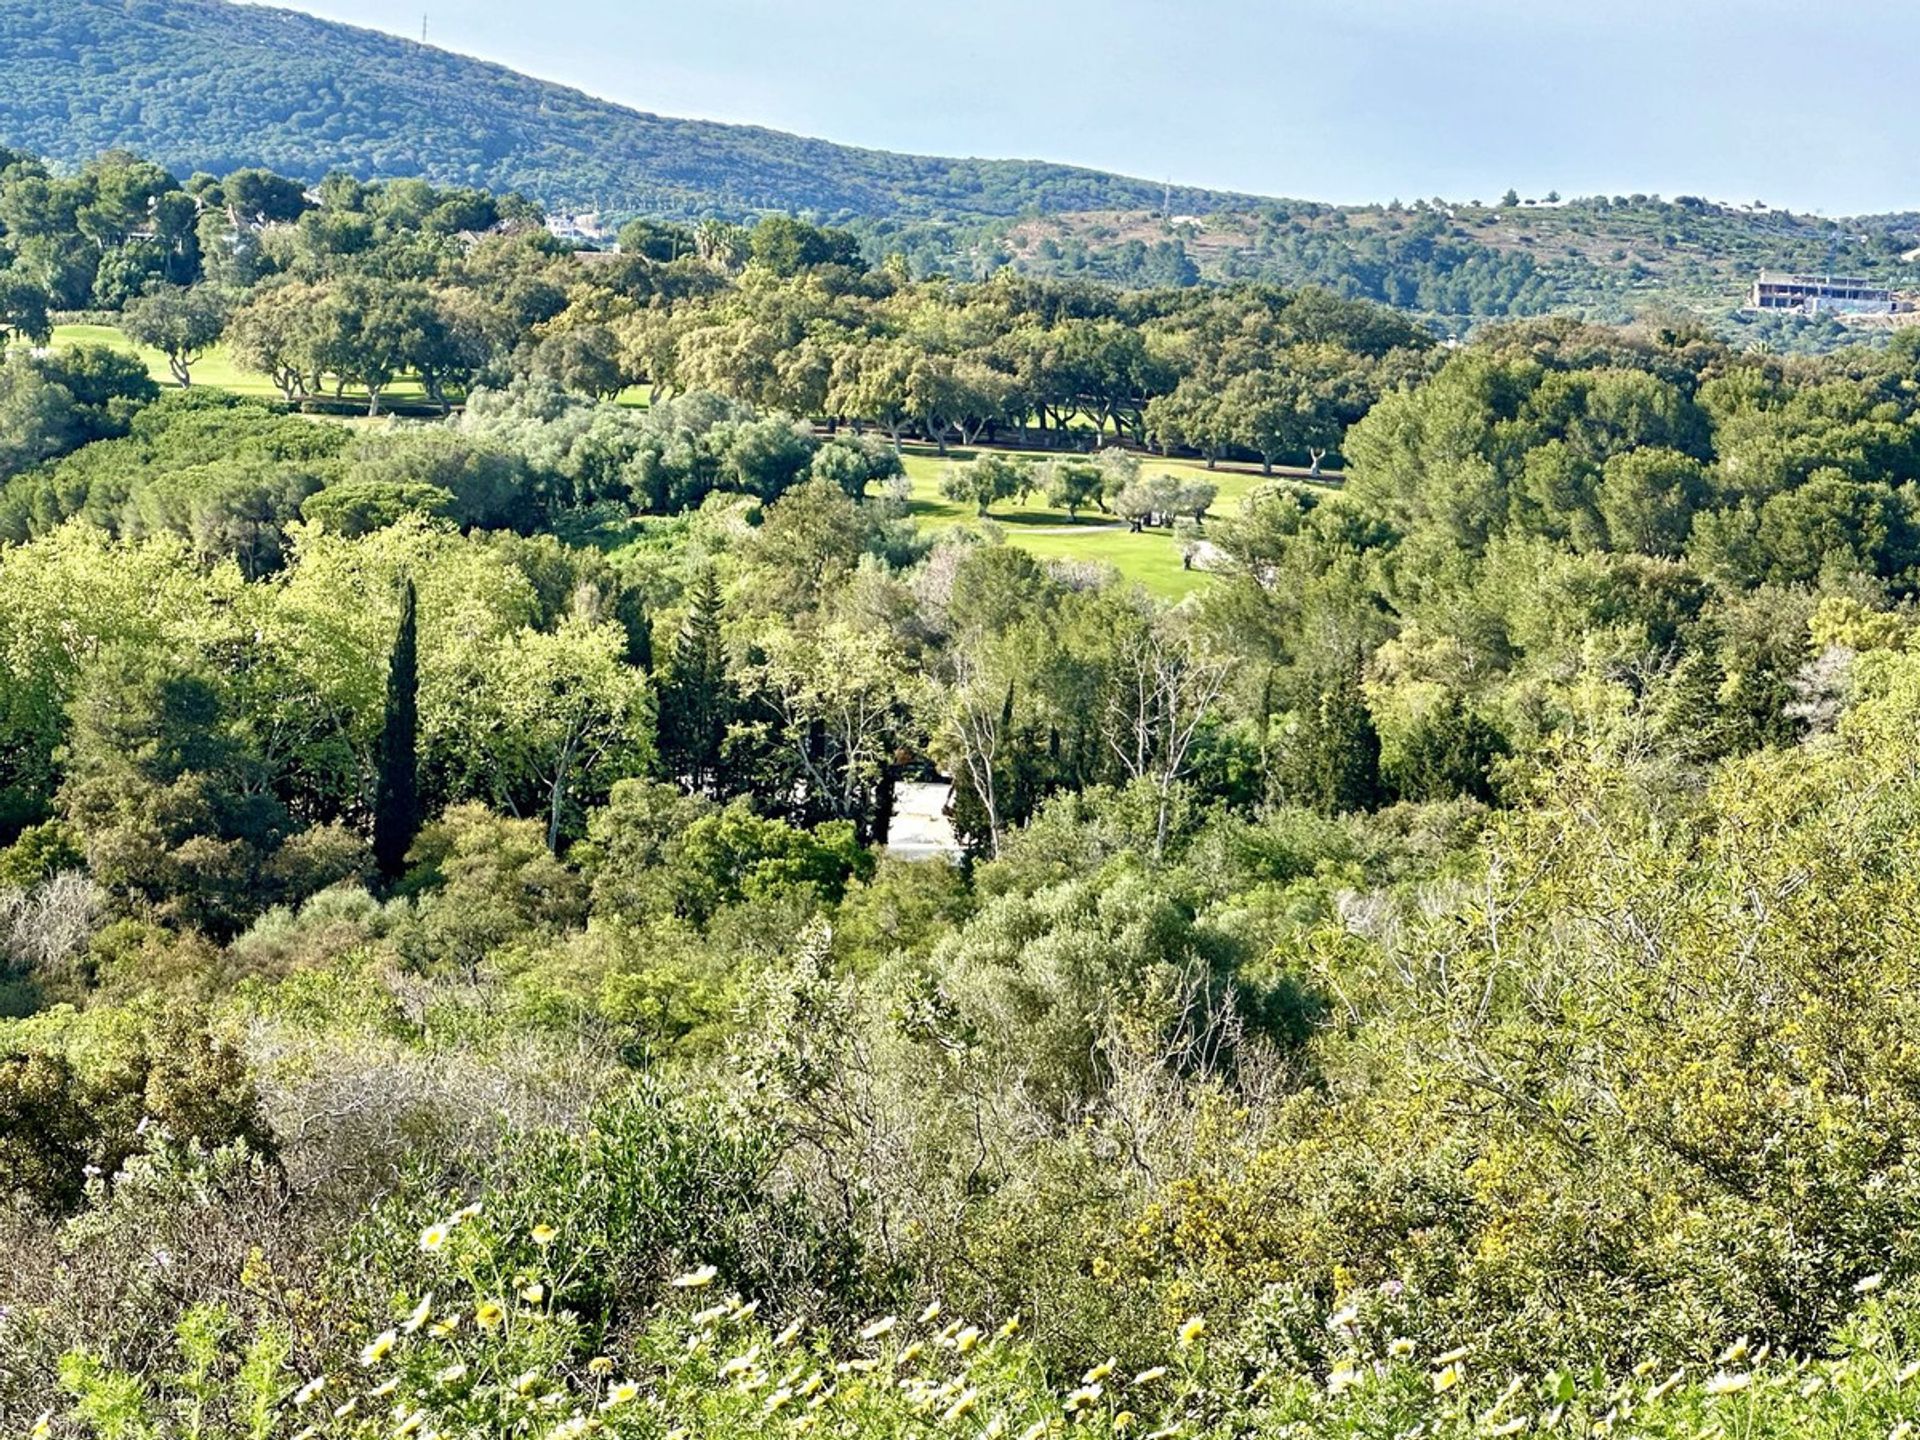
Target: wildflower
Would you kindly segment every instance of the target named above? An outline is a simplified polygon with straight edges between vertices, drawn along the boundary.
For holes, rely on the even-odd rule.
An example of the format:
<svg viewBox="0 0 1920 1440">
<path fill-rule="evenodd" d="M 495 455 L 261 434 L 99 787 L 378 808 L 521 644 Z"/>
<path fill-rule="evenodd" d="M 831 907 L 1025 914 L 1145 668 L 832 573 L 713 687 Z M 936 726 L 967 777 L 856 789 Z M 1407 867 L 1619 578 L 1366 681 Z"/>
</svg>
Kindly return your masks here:
<svg viewBox="0 0 1920 1440">
<path fill-rule="evenodd" d="M 978 1345 L 983 1335 L 978 1327 L 968 1326 L 953 1337 L 953 1345 L 958 1354 L 965 1355 L 971 1353 Z"/>
<path fill-rule="evenodd" d="M 1397 1337 L 1389 1342 L 1388 1351 L 1393 1358 L 1407 1358 L 1412 1356 L 1416 1349 L 1415 1342 L 1407 1337 Z"/>
<path fill-rule="evenodd" d="M 921 1313 L 918 1318 L 918 1324 L 928 1324 L 938 1318 L 942 1311 L 942 1303 L 937 1299 L 930 1302 Z"/>
<path fill-rule="evenodd" d="M 1204 1336 L 1206 1327 L 1204 1319 L 1197 1315 L 1191 1317 L 1180 1326 L 1177 1333 L 1178 1342 L 1182 1348 L 1190 1348 Z"/>
<path fill-rule="evenodd" d="M 1021 1323 L 1019 1315 L 1015 1314 L 1002 1324 L 995 1333 L 999 1339 L 1009 1339 L 1019 1332 Z"/>
<path fill-rule="evenodd" d="M 1444 1366 L 1465 1360 L 1469 1353 L 1468 1347 L 1461 1346 L 1447 1351 L 1435 1357 L 1435 1363 Z"/>
<path fill-rule="evenodd" d="M 1335 1367 L 1328 1377 L 1327 1388 L 1330 1395 L 1338 1395 L 1360 1383 L 1361 1375 L 1351 1363 L 1343 1362 Z"/>
<path fill-rule="evenodd" d="M 784 1348 L 797 1339 L 801 1331 L 801 1322 L 795 1321 L 791 1323 L 777 1335 L 772 1343 L 778 1348 Z"/>
<path fill-rule="evenodd" d="M 858 1333 L 861 1340 L 872 1341 L 882 1338 L 894 1329 L 897 1323 L 896 1317 L 889 1315 L 871 1322 Z"/>
<path fill-rule="evenodd" d="M 757 1346 L 742 1354 L 730 1358 L 720 1368 L 718 1373 L 720 1378 L 727 1379 L 744 1373 L 753 1368 L 759 1357 L 759 1350 Z"/>
<path fill-rule="evenodd" d="M 1165 1377 L 1169 1373 L 1166 1366 L 1155 1366 L 1138 1373 L 1132 1378 L 1131 1385 L 1139 1386 L 1153 1383 Z"/>
<path fill-rule="evenodd" d="M 536 1281 L 523 1286 L 519 1292 L 521 1298 L 531 1305 L 538 1305 L 546 1298 L 547 1292 L 543 1283 Z"/>
<path fill-rule="evenodd" d="M 445 1338 L 456 1333 L 461 1322 L 461 1316 L 455 1313 L 450 1313 L 433 1323 L 428 1333 L 437 1338 Z"/>
<path fill-rule="evenodd" d="M 358 1410 L 358 1397 L 349 1396 L 341 1405 L 335 1407 L 332 1413 L 333 1417 L 338 1420 L 348 1418 Z"/>
<path fill-rule="evenodd" d="M 1709 1395 L 1719 1395 L 1737 1393 L 1748 1388 L 1753 1381 L 1750 1373 L 1730 1373 L 1722 1371 L 1717 1373 L 1706 1382 L 1705 1389 Z"/>
<path fill-rule="evenodd" d="M 951 1424 L 963 1418 L 974 1410 L 978 1403 L 979 1396 L 977 1389 L 969 1388 L 962 1391 L 941 1415 L 942 1423 Z"/>
<path fill-rule="evenodd" d="M 1901 1420 L 1889 1433 L 1888 1440 L 1908 1440 L 1914 1429 L 1914 1423 L 1909 1420 Z"/>
<path fill-rule="evenodd" d="M 682 1275 L 670 1282 L 674 1288 L 689 1289 L 700 1289 L 711 1285 L 718 1275 L 717 1267 L 710 1265 L 705 1265 Z"/>
<path fill-rule="evenodd" d="M 597 1376 L 604 1376 L 610 1374 L 615 1367 L 612 1358 L 601 1354 L 590 1360 L 587 1368 L 590 1374 Z"/>
<path fill-rule="evenodd" d="M 729 1306 L 725 1304 L 720 1304 L 697 1311 L 690 1318 L 690 1323 L 698 1328 L 706 1329 L 728 1314 Z"/>
<path fill-rule="evenodd" d="M 788 1387 L 780 1387 L 769 1397 L 765 1405 L 765 1413 L 771 1415 L 776 1413 L 787 1405 L 793 1399 L 793 1391 Z"/>
<path fill-rule="evenodd" d="M 423 1298 L 400 1328 L 403 1334 L 414 1334 L 424 1326 L 431 1315 L 432 1295 Z"/>
<path fill-rule="evenodd" d="M 533 1225 L 529 1233 L 529 1238 L 536 1247 L 544 1248 L 552 1244 L 557 1237 L 559 1232 L 553 1226 L 543 1223 Z"/>
<path fill-rule="evenodd" d="M 741 1303 L 736 1301 L 729 1313 L 727 1318 L 734 1321 L 744 1321 L 753 1317 L 759 1309 L 760 1303 L 757 1299 L 753 1301 Z"/>
<path fill-rule="evenodd" d="M 1137 1420 L 1132 1411 L 1123 1410 L 1115 1415 L 1112 1424 L 1112 1429 L 1115 1434 L 1131 1429 Z"/>
<path fill-rule="evenodd" d="M 377 1400 L 384 1399 L 392 1395 L 398 1390 L 400 1382 L 398 1377 L 391 1377 L 368 1392 L 368 1398 Z"/>
<path fill-rule="evenodd" d="M 1329 1317 L 1328 1324 L 1330 1328 L 1339 1329 L 1350 1327 L 1357 1321 L 1359 1313 L 1357 1305 L 1349 1303 Z"/>
<path fill-rule="evenodd" d="M 1046 1420 L 1039 1420 L 1030 1425 L 1020 1436 L 1018 1440 L 1040 1440 L 1049 1433 L 1050 1423 Z"/>
<path fill-rule="evenodd" d="M 31 1432 L 32 1440 L 48 1440 L 52 1433 L 51 1422 L 52 1411 L 48 1410 L 41 1413 Z"/>
<path fill-rule="evenodd" d="M 301 1387 L 292 1398 L 295 1407 L 303 1407 L 322 1391 L 326 1383 L 326 1376 L 322 1374 L 314 1377 Z"/>
<path fill-rule="evenodd" d="M 516 1377 L 511 1383 L 511 1387 L 516 1394 L 526 1396 L 538 1385 L 542 1377 L 538 1370 L 529 1370 Z"/>
<path fill-rule="evenodd" d="M 1646 1397 L 1649 1403 L 1656 1402 L 1661 1399 L 1675 1388 L 1683 1378 L 1684 1370 L 1676 1369 L 1671 1375 L 1648 1390 Z"/>
<path fill-rule="evenodd" d="M 464 1380 L 469 1372 L 468 1367 L 464 1362 L 457 1362 L 445 1367 L 436 1373 L 436 1382 L 443 1386 L 450 1386 L 455 1385 Z"/>
<path fill-rule="evenodd" d="M 911 1364 L 920 1358 L 924 1354 L 925 1346 L 919 1342 L 913 1342 L 900 1352 L 897 1363 L 904 1366 Z"/>
<path fill-rule="evenodd" d="M 1743 1336 L 1732 1344 L 1719 1358 L 1717 1363 L 1723 1366 L 1735 1364 L 1746 1358 L 1750 1351 L 1748 1339 Z"/>
<path fill-rule="evenodd" d="M 1823 1376 L 1813 1375 L 1803 1382 L 1798 1390 L 1799 1396 L 1804 1399 L 1810 1399 L 1821 1391 L 1827 1385 Z"/>
<path fill-rule="evenodd" d="M 1108 1360 L 1090 1369 L 1083 1377 L 1083 1384 L 1094 1385 L 1108 1378 L 1113 1373 L 1117 1366 L 1117 1359 L 1109 1358 Z"/>
<path fill-rule="evenodd" d="M 425 1253 L 435 1253 L 443 1248 L 449 1237 L 449 1228 L 444 1224 L 432 1224 L 421 1230 L 419 1238 L 419 1248 Z"/>
<path fill-rule="evenodd" d="M 1076 1414 L 1093 1406 L 1104 1392 L 1102 1386 L 1096 1383 L 1086 1385 L 1070 1393 L 1064 1403 L 1064 1407 L 1069 1414 Z"/>
<path fill-rule="evenodd" d="M 1915 1361 L 1902 1368 L 1896 1375 L 1895 1379 L 1897 1384 L 1905 1385 L 1920 1375 L 1920 1361 Z"/>
<path fill-rule="evenodd" d="M 640 1386 L 634 1381 L 622 1381 L 611 1387 L 606 1398 L 600 1405 L 601 1410 L 611 1410 L 634 1400 L 640 1393 Z"/>
<path fill-rule="evenodd" d="M 378 1363 L 391 1353 L 397 1342 L 397 1332 L 391 1329 L 383 1332 L 362 1349 L 360 1361 L 363 1367 L 370 1367 Z"/>
<path fill-rule="evenodd" d="M 1503 1437 L 1515 1435 L 1526 1428 L 1530 1422 L 1530 1417 L 1521 1414 L 1485 1431 L 1491 1437 Z"/>
<path fill-rule="evenodd" d="M 1443 1394 L 1456 1387 L 1463 1378 L 1463 1372 L 1458 1362 L 1451 1362 L 1431 1375 L 1434 1393 Z"/>
<path fill-rule="evenodd" d="M 474 1316 L 475 1321 L 483 1330 L 491 1330 L 498 1327 L 503 1322 L 505 1314 L 503 1307 L 493 1300 L 487 1300 L 480 1303 L 476 1308 Z"/>
<path fill-rule="evenodd" d="M 1884 1275 L 1877 1273 L 1865 1277 L 1856 1283 L 1853 1288 L 1855 1294 L 1860 1295 L 1870 1294 L 1880 1289 L 1884 1283 Z"/>
<path fill-rule="evenodd" d="M 477 1217 L 482 1211 L 482 1205 L 478 1202 L 474 1202 L 457 1210 L 449 1217 L 448 1224 L 455 1225 Z"/>
<path fill-rule="evenodd" d="M 424 1411 L 416 1409 L 401 1419 L 394 1432 L 396 1440 L 406 1440 L 420 1431 L 424 1425 L 426 1416 Z"/>
</svg>

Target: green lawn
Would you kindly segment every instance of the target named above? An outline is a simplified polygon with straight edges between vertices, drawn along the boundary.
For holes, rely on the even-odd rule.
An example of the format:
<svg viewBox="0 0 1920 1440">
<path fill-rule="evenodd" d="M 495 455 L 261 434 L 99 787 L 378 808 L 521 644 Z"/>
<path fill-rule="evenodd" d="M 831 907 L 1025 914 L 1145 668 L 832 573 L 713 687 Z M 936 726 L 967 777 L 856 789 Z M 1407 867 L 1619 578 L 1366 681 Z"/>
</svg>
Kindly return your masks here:
<svg viewBox="0 0 1920 1440">
<path fill-rule="evenodd" d="M 1047 559 L 1080 559 L 1112 565 L 1126 579 L 1138 583 L 1157 596 L 1177 600 L 1210 582 L 1205 572 L 1184 570 L 1180 546 L 1171 530 L 1130 531 L 1095 511 L 1083 511 L 1077 522 L 1036 494 L 1024 504 L 1010 499 L 991 507 L 988 518 L 1000 525 L 1007 540 Z M 908 445 L 902 454 L 912 487 L 910 509 L 922 524 L 933 527 L 976 524 L 973 507 L 950 501 L 939 493 L 940 478 L 947 465 L 969 459 L 974 452 L 956 447 L 944 458 L 931 447 Z M 1206 480 L 1220 489 L 1213 514 L 1231 515 L 1245 496 L 1264 482 L 1261 475 L 1239 470 L 1208 471 L 1202 462 L 1143 458 L 1143 474 L 1170 474 L 1184 480 Z M 1037 460 L 1051 457 L 1034 451 L 1030 457 Z"/>
<path fill-rule="evenodd" d="M 154 381 L 170 389 L 175 383 L 162 352 L 137 345 L 115 326 L 86 324 L 57 325 L 52 341 L 55 346 L 82 344 L 102 345 L 141 357 Z M 216 346 L 190 367 L 193 385 L 221 389 L 243 395 L 276 400 L 283 399 L 278 389 L 265 377 L 241 370 L 232 363 L 224 346 Z M 417 381 L 401 381 L 383 392 L 383 403 L 423 400 L 424 391 Z M 365 392 L 348 388 L 344 398 L 365 404 Z"/>
</svg>

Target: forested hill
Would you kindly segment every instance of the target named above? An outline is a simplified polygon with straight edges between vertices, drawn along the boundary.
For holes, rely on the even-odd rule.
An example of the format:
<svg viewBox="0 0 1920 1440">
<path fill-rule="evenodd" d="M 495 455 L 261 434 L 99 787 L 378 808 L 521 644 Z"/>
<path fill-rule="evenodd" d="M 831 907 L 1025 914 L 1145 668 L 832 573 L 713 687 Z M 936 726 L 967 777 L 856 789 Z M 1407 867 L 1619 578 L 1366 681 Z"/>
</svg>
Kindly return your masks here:
<svg viewBox="0 0 1920 1440">
<path fill-rule="evenodd" d="M 362 177 L 415 177 L 527 194 L 552 206 L 674 214 L 809 210 L 829 219 L 884 215 L 990 216 L 1161 205 L 1162 184 L 1038 162 L 926 158 L 848 147 L 760 128 L 652 116 L 448 51 L 287 11 L 206 0 L 0 0 L 0 142 L 75 163 L 113 147 L 129 147 L 181 173 L 259 165 L 308 180 L 339 167 Z M 1236 197 L 1176 187 L 1173 202 L 1183 210 L 1209 211 Z"/>
</svg>

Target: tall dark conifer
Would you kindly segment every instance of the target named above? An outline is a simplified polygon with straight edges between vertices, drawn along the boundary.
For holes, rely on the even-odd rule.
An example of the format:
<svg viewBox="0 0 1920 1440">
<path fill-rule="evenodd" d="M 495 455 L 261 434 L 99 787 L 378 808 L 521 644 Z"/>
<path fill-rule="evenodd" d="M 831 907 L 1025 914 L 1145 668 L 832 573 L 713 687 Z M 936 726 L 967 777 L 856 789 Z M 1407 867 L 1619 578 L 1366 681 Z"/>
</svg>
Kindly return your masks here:
<svg viewBox="0 0 1920 1440">
<path fill-rule="evenodd" d="M 404 872 L 406 855 L 421 823 L 417 768 L 418 691 L 416 591 L 410 579 L 403 589 L 400 620 L 391 653 L 378 769 L 374 821 L 374 852 L 381 875 L 391 880 Z"/>
<path fill-rule="evenodd" d="M 717 780 L 722 745 L 735 709 L 733 691 L 727 674 L 722 632 L 722 595 L 717 575 L 708 567 L 694 584 L 684 622 L 675 638 L 660 691 L 659 744 L 662 758 L 670 773 L 682 778 L 695 793 L 706 792 Z"/>
<path fill-rule="evenodd" d="M 1381 745 L 1360 682 L 1360 662 L 1357 656 L 1350 662 L 1305 675 L 1284 767 L 1284 790 L 1288 798 L 1329 816 L 1378 807 L 1383 798 L 1380 775 Z"/>
</svg>

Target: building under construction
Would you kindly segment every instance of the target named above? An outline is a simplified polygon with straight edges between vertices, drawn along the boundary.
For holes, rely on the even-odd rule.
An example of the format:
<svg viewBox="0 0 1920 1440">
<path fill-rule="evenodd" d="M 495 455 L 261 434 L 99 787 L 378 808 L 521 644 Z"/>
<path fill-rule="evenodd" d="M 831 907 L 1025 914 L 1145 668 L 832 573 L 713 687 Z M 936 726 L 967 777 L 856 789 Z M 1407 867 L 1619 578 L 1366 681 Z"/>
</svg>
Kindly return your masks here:
<svg viewBox="0 0 1920 1440">
<path fill-rule="evenodd" d="M 1900 308 L 1894 292 L 1862 278 L 1763 271 L 1753 284 L 1747 306 L 1749 310 L 1809 314 L 1858 315 L 1891 314 Z"/>
</svg>

